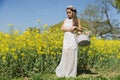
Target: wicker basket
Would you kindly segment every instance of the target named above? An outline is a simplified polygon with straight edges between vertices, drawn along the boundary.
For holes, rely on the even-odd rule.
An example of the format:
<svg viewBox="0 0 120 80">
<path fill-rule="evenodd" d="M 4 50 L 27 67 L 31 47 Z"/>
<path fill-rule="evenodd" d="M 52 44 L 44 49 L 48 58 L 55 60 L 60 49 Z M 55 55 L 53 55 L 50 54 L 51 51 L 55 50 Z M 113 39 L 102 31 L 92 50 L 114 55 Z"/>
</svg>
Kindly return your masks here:
<svg viewBox="0 0 120 80">
<path fill-rule="evenodd" d="M 90 45 L 90 36 L 85 34 L 79 34 L 81 35 L 77 35 L 77 42 L 79 46 L 86 46 Z"/>
</svg>

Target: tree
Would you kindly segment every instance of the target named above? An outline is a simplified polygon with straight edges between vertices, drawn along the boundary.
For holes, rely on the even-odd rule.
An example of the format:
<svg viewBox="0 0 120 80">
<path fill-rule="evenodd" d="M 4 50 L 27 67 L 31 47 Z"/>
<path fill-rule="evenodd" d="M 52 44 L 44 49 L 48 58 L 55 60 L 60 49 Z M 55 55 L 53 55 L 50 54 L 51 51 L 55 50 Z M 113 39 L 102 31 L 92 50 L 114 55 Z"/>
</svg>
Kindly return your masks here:
<svg viewBox="0 0 120 80">
<path fill-rule="evenodd" d="M 117 12 L 120 13 L 120 0 L 103 0 L 108 3 L 109 3 L 115 8 L 119 11 Z"/>
<path fill-rule="evenodd" d="M 114 21 L 110 16 L 109 11 L 110 13 L 110 9 L 109 4 L 110 6 L 109 2 L 113 0 L 96 0 L 95 4 L 94 5 L 92 4 L 93 5 L 88 5 L 88 6 L 85 10 L 83 14 L 81 15 L 84 20 L 89 21 L 89 23 L 90 27 L 93 32 L 93 33 L 97 34 L 103 38 L 103 37 L 106 38 L 109 36 L 105 36 L 109 34 L 112 38 L 114 38 L 113 34 L 118 30 L 114 28 L 117 28 L 115 27 L 116 23 L 114 23 Z"/>
<path fill-rule="evenodd" d="M 120 0 L 114 0 L 112 3 L 112 4 L 118 11 L 119 13 L 120 11 Z"/>
<path fill-rule="evenodd" d="M 105 34 L 107 30 L 105 29 L 104 28 L 105 24 L 106 26 L 106 20 L 103 20 L 103 13 L 101 13 L 102 11 L 100 8 L 95 5 L 88 5 L 83 14 L 81 15 L 82 17 L 81 16 L 82 19 L 87 21 L 89 25 L 90 28 L 94 34 L 98 34 L 101 35 L 102 38 L 102 34 Z"/>
</svg>

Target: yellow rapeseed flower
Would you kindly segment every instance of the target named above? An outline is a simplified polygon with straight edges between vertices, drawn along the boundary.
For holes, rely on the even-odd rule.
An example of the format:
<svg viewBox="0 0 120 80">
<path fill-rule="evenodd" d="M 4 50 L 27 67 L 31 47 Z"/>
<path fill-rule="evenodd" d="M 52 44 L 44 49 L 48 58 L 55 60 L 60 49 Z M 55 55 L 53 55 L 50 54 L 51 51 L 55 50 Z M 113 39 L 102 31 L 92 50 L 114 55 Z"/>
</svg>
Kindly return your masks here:
<svg viewBox="0 0 120 80">
<path fill-rule="evenodd" d="M 25 53 L 21 53 L 21 56 L 24 57 L 25 55 Z"/>
<path fill-rule="evenodd" d="M 17 57 L 19 56 L 15 55 L 12 57 L 16 60 L 19 58 Z"/>
<path fill-rule="evenodd" d="M 3 56 L 2 59 L 3 62 L 6 62 L 6 56 Z"/>
</svg>

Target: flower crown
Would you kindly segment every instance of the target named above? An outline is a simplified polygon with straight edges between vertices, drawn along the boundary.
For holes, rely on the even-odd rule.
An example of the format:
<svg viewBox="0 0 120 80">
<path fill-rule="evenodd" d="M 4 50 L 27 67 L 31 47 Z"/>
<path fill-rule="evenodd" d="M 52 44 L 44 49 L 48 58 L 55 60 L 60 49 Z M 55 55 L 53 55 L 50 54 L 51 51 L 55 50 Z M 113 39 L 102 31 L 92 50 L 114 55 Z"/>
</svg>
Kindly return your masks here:
<svg viewBox="0 0 120 80">
<path fill-rule="evenodd" d="M 72 8 L 70 9 L 76 10 L 76 9 L 73 5 L 69 5 L 69 6 L 66 7 L 68 8 Z"/>
</svg>

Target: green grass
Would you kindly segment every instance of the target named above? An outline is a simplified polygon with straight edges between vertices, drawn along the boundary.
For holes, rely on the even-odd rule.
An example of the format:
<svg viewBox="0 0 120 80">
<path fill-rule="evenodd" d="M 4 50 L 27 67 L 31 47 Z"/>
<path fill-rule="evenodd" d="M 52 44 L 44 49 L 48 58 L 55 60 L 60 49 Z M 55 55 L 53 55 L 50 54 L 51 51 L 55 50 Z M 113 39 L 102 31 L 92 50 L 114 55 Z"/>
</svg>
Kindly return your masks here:
<svg viewBox="0 0 120 80">
<path fill-rule="evenodd" d="M 11 79 L 14 80 L 120 80 L 120 75 L 110 76 L 94 75 L 83 74 L 79 76 L 78 75 L 75 79 L 74 77 L 66 78 L 65 77 L 59 78 L 54 74 L 36 74 L 34 75 L 30 78 L 22 78 L 16 79 L 18 78 Z"/>
<path fill-rule="evenodd" d="M 38 75 L 38 73 L 36 77 L 32 77 L 32 80 L 120 80 L 120 75 L 112 76 L 111 77 L 109 76 L 96 75 L 84 74 L 80 75 L 75 78 L 74 77 L 66 78 L 65 77 L 59 78 L 54 74 L 46 74 Z"/>
<path fill-rule="evenodd" d="M 56 73 L 52 74 L 48 73 L 42 73 L 44 74 L 40 73 L 37 73 L 33 75 L 32 74 L 29 78 L 27 77 L 16 79 L 18 78 L 11 79 L 14 80 L 120 80 L 120 70 L 114 70 L 114 71 L 111 69 L 98 69 L 100 70 L 94 69 L 89 70 L 83 71 L 84 70 L 79 71 L 77 77 L 64 78 L 66 77 L 59 78 L 54 74 Z"/>
<path fill-rule="evenodd" d="M 59 78 L 54 74 L 56 73 L 52 74 L 36 74 L 32 75 L 30 79 L 28 80 L 120 80 L 120 74 L 119 70 L 113 71 L 110 69 L 100 69 L 96 71 L 96 69 L 91 69 L 93 70 L 79 71 L 79 72 L 77 76 L 78 77 L 74 77 L 66 78 L 65 77 Z"/>
</svg>

